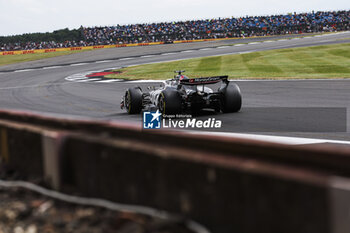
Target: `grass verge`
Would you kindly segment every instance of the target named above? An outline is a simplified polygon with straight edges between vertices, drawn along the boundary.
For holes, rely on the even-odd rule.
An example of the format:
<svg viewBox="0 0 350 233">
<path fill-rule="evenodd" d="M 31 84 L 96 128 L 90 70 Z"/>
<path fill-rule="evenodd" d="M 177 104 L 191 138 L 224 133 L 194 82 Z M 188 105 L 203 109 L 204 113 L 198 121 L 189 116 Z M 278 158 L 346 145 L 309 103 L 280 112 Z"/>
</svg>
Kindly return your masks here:
<svg viewBox="0 0 350 233">
<path fill-rule="evenodd" d="M 169 62 L 149 64 L 130 67 L 116 70 L 123 72 L 120 74 L 107 76 L 110 78 L 135 79 L 167 79 L 173 77 L 173 70 L 187 70 L 186 74 L 190 77 L 200 77 L 222 75 L 228 75 L 232 78 L 237 79 L 314 79 L 343 78 L 350 78 L 350 43 L 330 45 L 265 51 L 242 54 L 208 57 Z"/>
<path fill-rule="evenodd" d="M 36 54 L 28 54 L 14 55 L 10 55 L 0 56 L 0 66 L 24 62 L 38 60 L 54 57 L 66 55 L 83 52 L 85 51 L 89 51 L 90 50 L 85 50 L 83 51 L 65 51 L 48 53 Z"/>
</svg>

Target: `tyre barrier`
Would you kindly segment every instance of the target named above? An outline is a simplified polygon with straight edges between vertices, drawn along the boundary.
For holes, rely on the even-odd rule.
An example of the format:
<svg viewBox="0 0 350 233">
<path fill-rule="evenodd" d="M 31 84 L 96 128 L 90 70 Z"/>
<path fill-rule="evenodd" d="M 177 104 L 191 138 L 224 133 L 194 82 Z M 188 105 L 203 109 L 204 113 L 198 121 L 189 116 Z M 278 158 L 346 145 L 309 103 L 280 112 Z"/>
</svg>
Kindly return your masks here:
<svg viewBox="0 0 350 233">
<path fill-rule="evenodd" d="M 350 232 L 350 152 L 346 148 L 329 146 L 320 148 L 312 146 L 305 147 L 285 145 L 230 137 L 195 135 L 184 132 L 166 130 L 142 130 L 139 125 L 82 119 L 69 119 L 32 113 L 1 110 L 0 115 L 0 156 L 7 166 L 17 171 L 24 177 L 31 177 L 43 179 L 54 189 L 66 193 L 78 193 L 82 196 L 100 198 L 121 203 L 148 206 L 180 214 L 185 218 L 190 218 L 202 224 L 215 233 L 237 232 L 250 233 L 262 232 L 307 233 L 341 233 Z"/>
</svg>

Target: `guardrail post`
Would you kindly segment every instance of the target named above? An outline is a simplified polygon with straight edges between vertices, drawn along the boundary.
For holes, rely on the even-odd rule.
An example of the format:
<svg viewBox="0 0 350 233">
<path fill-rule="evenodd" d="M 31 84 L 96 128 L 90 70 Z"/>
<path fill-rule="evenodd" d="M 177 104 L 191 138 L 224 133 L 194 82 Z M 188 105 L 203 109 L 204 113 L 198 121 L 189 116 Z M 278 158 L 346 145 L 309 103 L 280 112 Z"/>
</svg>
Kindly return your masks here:
<svg viewBox="0 0 350 233">
<path fill-rule="evenodd" d="M 330 201 L 332 229 L 331 230 L 332 233 L 350 233 L 350 179 L 340 177 L 336 177 L 331 180 L 330 195 Z"/>
<path fill-rule="evenodd" d="M 43 159 L 43 163 L 44 179 L 51 185 L 53 189 L 59 190 L 60 188 L 61 181 L 60 176 L 60 146 L 61 146 L 59 134 L 54 132 L 44 132 L 46 133 L 42 135 L 42 145 Z"/>
<path fill-rule="evenodd" d="M 8 140 L 7 134 L 7 130 L 3 128 L 2 128 L 0 132 L 0 147 L 1 145 L 0 152 L 0 157 L 6 162 L 8 162 L 9 158 Z"/>
</svg>

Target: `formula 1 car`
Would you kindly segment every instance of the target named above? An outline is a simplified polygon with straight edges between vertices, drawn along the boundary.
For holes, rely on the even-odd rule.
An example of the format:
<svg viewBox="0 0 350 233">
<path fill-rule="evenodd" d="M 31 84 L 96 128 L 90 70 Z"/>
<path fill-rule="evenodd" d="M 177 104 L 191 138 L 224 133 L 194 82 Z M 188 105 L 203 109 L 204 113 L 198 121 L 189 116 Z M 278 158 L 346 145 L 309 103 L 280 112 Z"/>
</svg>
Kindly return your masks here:
<svg viewBox="0 0 350 233">
<path fill-rule="evenodd" d="M 189 78 L 181 74 L 186 71 L 175 71 L 177 74 L 173 79 L 167 80 L 163 83 L 161 87 L 148 87 L 149 91 L 144 93 L 140 87 L 136 87 L 127 89 L 121 101 L 121 108 L 126 110 L 129 114 L 136 114 L 142 111 L 154 111 L 158 110 L 164 114 L 178 114 L 190 111 L 194 113 L 206 108 L 213 109 L 218 112 L 238 112 L 241 108 L 242 102 L 241 93 L 238 85 L 229 81 L 227 76 L 220 76 L 196 78 Z M 219 84 L 221 81 L 221 84 L 216 91 L 208 87 L 212 84 Z"/>
</svg>

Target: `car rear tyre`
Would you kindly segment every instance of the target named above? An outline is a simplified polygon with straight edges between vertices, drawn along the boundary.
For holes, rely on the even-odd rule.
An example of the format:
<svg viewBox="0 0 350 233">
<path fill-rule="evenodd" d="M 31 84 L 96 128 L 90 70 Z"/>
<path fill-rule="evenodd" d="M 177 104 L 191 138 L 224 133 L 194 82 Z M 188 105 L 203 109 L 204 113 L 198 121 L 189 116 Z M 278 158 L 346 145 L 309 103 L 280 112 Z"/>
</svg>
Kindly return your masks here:
<svg viewBox="0 0 350 233">
<path fill-rule="evenodd" d="M 158 106 L 160 111 L 164 114 L 168 115 L 172 114 L 176 114 L 181 113 L 182 109 L 182 102 L 180 94 L 177 91 L 173 90 L 164 90 L 164 91 L 160 93 L 159 101 Z"/>
<path fill-rule="evenodd" d="M 136 114 L 141 112 L 142 108 L 142 90 L 141 92 L 140 88 L 130 88 L 126 91 L 125 96 L 125 104 L 126 109 L 129 114 Z"/>
<path fill-rule="evenodd" d="M 225 113 L 234 112 L 238 112 L 241 108 L 242 103 L 242 99 L 240 89 L 238 85 L 233 83 L 230 83 L 229 85 L 221 90 L 223 94 L 223 96 L 222 111 Z"/>
</svg>

